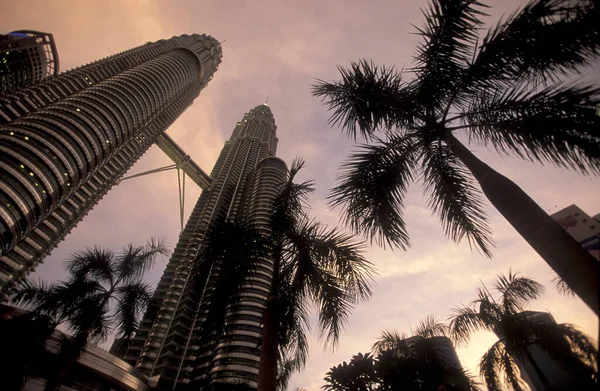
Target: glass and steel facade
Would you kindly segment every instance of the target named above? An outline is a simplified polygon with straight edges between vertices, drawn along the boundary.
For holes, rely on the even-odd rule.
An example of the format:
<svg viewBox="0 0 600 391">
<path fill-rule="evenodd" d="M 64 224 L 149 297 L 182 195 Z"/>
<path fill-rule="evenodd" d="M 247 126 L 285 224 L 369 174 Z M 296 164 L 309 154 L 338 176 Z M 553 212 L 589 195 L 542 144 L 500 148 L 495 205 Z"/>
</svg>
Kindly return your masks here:
<svg viewBox="0 0 600 391">
<path fill-rule="evenodd" d="M 210 36 L 193 34 L 181 36 L 146 44 L 52 77 L 0 96 L 0 294 L 6 292 L 14 282 L 31 271 L 74 227 L 193 101 L 212 78 L 222 58 L 220 43 Z"/>
<path fill-rule="evenodd" d="M 40 80 L 49 76 L 57 75 L 59 71 L 59 62 L 58 55 L 54 39 L 52 34 L 27 30 L 20 30 L 5 34 L 0 34 L 0 95 L 9 91 Z"/>
<path fill-rule="evenodd" d="M 265 103 L 249 111 L 236 125 L 230 138 L 226 143 L 210 175 L 211 183 L 210 188 L 201 194 L 189 219 L 155 292 L 155 300 L 161 303 L 159 310 L 151 315 L 146 316 L 134 341 L 124 359 L 133 362 L 137 361 L 136 367 L 150 378 L 160 377 L 160 381 L 170 387 L 204 382 L 209 379 L 231 381 L 243 381 L 256 387 L 259 356 L 258 344 L 261 333 L 262 313 L 269 290 L 271 263 L 266 259 L 264 268 L 253 280 L 248 282 L 243 298 L 240 318 L 232 328 L 231 336 L 218 346 L 200 346 L 197 341 L 202 329 L 202 315 L 206 305 L 194 290 L 190 276 L 207 228 L 217 216 L 224 215 L 231 217 L 247 214 L 254 219 L 263 229 L 267 229 L 268 207 L 279 183 L 286 177 L 287 169 L 284 162 L 274 157 L 277 144 L 275 120 L 269 108 Z"/>
</svg>

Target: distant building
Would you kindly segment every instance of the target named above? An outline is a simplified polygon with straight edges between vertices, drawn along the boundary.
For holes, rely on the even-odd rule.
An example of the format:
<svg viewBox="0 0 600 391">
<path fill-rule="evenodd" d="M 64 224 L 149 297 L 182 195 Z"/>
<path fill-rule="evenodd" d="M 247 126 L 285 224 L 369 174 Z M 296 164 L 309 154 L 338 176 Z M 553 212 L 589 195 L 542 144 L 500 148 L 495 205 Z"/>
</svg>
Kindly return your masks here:
<svg viewBox="0 0 600 391">
<path fill-rule="evenodd" d="M 59 73 L 59 62 L 58 55 L 54 39 L 52 34 L 34 31 L 24 30 L 20 30 L 5 34 L 0 34 L 0 94 L 21 87 L 25 85 Z"/>
<path fill-rule="evenodd" d="M 516 357 L 516 361 L 521 372 L 521 377 L 528 385 L 532 391 L 544 391 L 548 389 L 555 391 L 566 391 L 583 389 L 578 382 L 584 381 L 584 377 L 577 373 L 577 367 L 571 367 L 567 368 L 559 363 L 556 358 L 544 349 L 537 338 L 533 336 L 531 341 L 527 346 L 525 354 Z M 518 315 L 523 318 L 538 324 L 557 324 L 552 315 L 546 312 L 530 311 L 524 311 Z M 544 387 L 544 381 L 548 382 L 550 388 Z"/>
<path fill-rule="evenodd" d="M 577 206 L 573 204 L 553 214 L 552 217 L 575 239 L 596 259 L 600 261 L 600 213 L 593 217 L 587 214 Z"/>
<path fill-rule="evenodd" d="M 451 384 L 458 388 L 455 389 L 465 390 L 470 389 L 469 384 L 465 382 L 465 378 L 456 376 L 463 368 L 452 342 L 448 337 L 440 336 L 425 338 L 421 336 L 413 336 L 404 340 L 409 348 L 411 349 L 418 344 L 425 343 L 434 353 L 436 357 L 442 365 L 444 369 L 450 374 L 444 379 L 447 384 Z"/>
</svg>

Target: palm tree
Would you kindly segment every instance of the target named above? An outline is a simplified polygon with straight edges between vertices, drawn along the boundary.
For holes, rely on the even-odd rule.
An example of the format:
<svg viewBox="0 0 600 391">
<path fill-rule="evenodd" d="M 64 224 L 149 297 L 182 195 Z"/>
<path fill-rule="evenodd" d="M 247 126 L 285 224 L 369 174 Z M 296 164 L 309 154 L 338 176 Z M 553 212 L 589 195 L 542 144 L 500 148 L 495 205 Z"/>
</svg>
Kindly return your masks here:
<svg viewBox="0 0 600 391">
<path fill-rule="evenodd" d="M 285 389 L 291 372 L 302 369 L 308 356 L 308 345 L 305 333 L 309 326 L 308 319 L 310 305 L 315 307 L 319 315 L 318 328 L 326 346 L 334 348 L 337 343 L 342 329 L 353 306 L 371 296 L 369 285 L 373 269 L 370 263 L 362 255 L 363 246 L 338 230 L 328 228 L 310 218 L 306 211 L 308 194 L 314 191 L 313 181 L 294 183 L 296 176 L 305 164 L 302 159 L 295 159 L 286 178 L 273 202 L 267 229 L 259 229 L 253 226 L 252 221 L 234 221 L 220 220 L 206 233 L 205 248 L 198 259 L 200 281 L 213 270 L 218 271 L 224 267 L 234 272 L 219 272 L 207 283 L 203 282 L 199 284 L 211 307 L 206 313 L 208 318 L 201 328 L 212 335 L 213 343 L 228 332 L 226 326 L 235 318 L 241 290 L 245 282 L 260 268 L 264 269 L 265 260 L 272 264 L 270 292 L 264 310 L 258 381 L 258 391 L 275 391 L 279 382 L 281 389 Z"/>
<path fill-rule="evenodd" d="M 474 0 L 430 0 L 424 27 L 418 30 L 423 39 L 417 50 L 411 80 L 406 81 L 400 71 L 363 60 L 347 68 L 339 67 L 341 81 L 330 83 L 320 80 L 313 87 L 313 94 L 322 98 L 332 112 L 330 123 L 341 126 L 354 140 L 360 135 L 371 143 L 360 146 L 344 165 L 338 184 L 330 194 L 332 207 L 344 207 L 344 221 L 355 231 L 381 243 L 405 249 L 410 243 L 403 214 L 403 204 L 408 184 L 415 180 L 422 180 L 429 205 L 440 217 L 446 235 L 457 242 L 465 239 L 490 258 L 493 241 L 480 194 L 472 178 L 476 180 L 486 197 L 519 233 L 598 315 L 598 280 L 600 265 L 517 185 L 477 158 L 455 135 L 464 132 L 470 140 L 504 154 L 511 153 L 530 161 L 547 162 L 586 173 L 600 173 L 600 117 L 595 113 L 600 103 L 600 88 L 583 82 L 564 83 L 564 76 L 579 72 L 592 61 L 600 49 L 600 8 L 596 0 L 534 0 L 488 31 L 483 39 L 479 38 L 484 5 Z"/>
<path fill-rule="evenodd" d="M 548 313 L 525 311 L 525 306 L 532 300 L 539 297 L 543 291 L 543 286 L 531 279 L 509 272 L 508 276 L 500 275 L 493 287 L 500 294 L 496 300 L 487 289 L 478 289 L 478 298 L 469 306 L 455 309 L 450 324 L 450 334 L 457 343 L 466 344 L 473 333 L 479 330 L 493 331 L 500 338 L 482 357 L 479 366 L 480 372 L 490 391 L 503 390 L 502 383 L 507 387 L 516 391 L 524 389 L 520 374 L 520 367 L 518 363 L 528 362 L 545 391 L 553 388 L 547 372 L 541 369 L 531 353 L 537 346 L 569 374 L 571 389 L 586 390 L 596 389 L 593 378 L 598 375 L 596 368 L 598 350 L 587 336 L 569 324 L 557 324 Z"/>
<path fill-rule="evenodd" d="M 67 280 L 49 285 L 26 280 L 18 289 L 12 301 L 32 309 L 34 313 L 56 319 L 56 326 L 64 325 L 72 337 L 64 338 L 59 354 L 62 367 L 55 375 L 55 379 L 49 379 L 46 386 L 47 391 L 57 389 L 69 368 L 85 349 L 88 343 L 105 341 L 111 330 L 115 329 L 118 338 L 122 338 L 127 344 L 131 341 L 139 324 L 140 318 L 151 300 L 151 289 L 143 278 L 158 256 L 168 255 L 168 250 L 164 241 L 151 239 L 146 246 L 126 245 L 119 254 L 100 247 L 89 248 L 83 251 L 74 253 L 66 263 Z"/>
</svg>

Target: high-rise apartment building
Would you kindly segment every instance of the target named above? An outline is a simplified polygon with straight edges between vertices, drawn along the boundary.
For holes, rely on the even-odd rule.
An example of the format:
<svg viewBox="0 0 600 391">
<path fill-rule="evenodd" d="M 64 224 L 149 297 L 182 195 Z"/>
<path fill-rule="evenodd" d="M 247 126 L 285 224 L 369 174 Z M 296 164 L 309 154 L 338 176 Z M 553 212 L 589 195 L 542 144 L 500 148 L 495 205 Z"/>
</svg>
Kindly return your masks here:
<svg viewBox="0 0 600 391">
<path fill-rule="evenodd" d="M 577 206 L 573 204 L 556 212 L 551 216 L 597 260 L 600 261 L 600 214 L 592 217 Z"/>
<path fill-rule="evenodd" d="M 548 351 L 540 337 L 533 333 L 523 352 L 514 352 L 514 358 L 519 368 L 522 379 L 526 382 L 530 390 L 535 391 L 540 391 L 551 390 L 555 391 L 588 390 L 591 383 L 591 372 L 585 370 L 573 360 L 565 360 L 561 362 L 560 357 L 557 357 Z M 540 326 L 547 325 L 556 327 L 556 321 L 550 313 L 534 311 L 523 311 L 517 315 L 518 319 L 522 319 L 531 325 L 536 325 Z M 564 345 L 568 345 L 566 339 Z"/>
<path fill-rule="evenodd" d="M 0 294 L 6 292 L 15 281 L 33 270 L 43 257 L 48 254 L 116 183 L 153 143 L 158 142 L 167 149 L 169 139 L 159 140 L 164 132 L 194 100 L 212 78 L 222 58 L 222 50 L 219 42 L 210 36 L 193 34 L 181 36 L 146 44 L 29 85 L 0 96 Z"/>
<path fill-rule="evenodd" d="M 252 219 L 260 228 L 268 230 L 269 206 L 287 172 L 286 164 L 275 156 L 277 142 L 275 120 L 268 105 L 262 104 L 249 111 L 236 126 L 221 152 L 210 176 L 211 186 L 201 194 L 181 235 L 178 243 L 155 292 L 155 300 L 161 304 L 159 310 L 151 315 L 146 316 L 125 358 L 129 362 L 137 361 L 137 368 L 150 378 L 160 378 L 159 384 L 168 385 L 170 389 L 192 383 L 200 384 L 207 381 L 241 381 L 255 387 L 257 378 L 260 353 L 258 347 L 261 334 L 262 314 L 269 291 L 272 265 L 268 259 L 245 286 L 238 318 L 231 326 L 229 337 L 217 346 L 200 346 L 198 338 L 202 330 L 203 309 L 207 305 L 193 288 L 193 280 L 190 276 L 207 228 L 219 216 L 238 217 L 243 215 Z"/>
<path fill-rule="evenodd" d="M 59 62 L 58 55 L 54 39 L 52 34 L 27 30 L 21 30 L 4 34 L 0 34 L 0 94 L 43 79 L 48 76 L 58 75 L 59 70 Z"/>
</svg>

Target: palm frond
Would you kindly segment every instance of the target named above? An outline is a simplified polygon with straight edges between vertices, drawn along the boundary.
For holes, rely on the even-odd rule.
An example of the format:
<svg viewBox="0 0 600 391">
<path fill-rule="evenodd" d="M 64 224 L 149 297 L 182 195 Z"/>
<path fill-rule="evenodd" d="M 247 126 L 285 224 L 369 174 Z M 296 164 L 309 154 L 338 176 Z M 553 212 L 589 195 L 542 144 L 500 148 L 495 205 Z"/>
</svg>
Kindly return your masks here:
<svg viewBox="0 0 600 391">
<path fill-rule="evenodd" d="M 10 302 L 19 305 L 23 306 L 29 309 L 36 309 L 42 307 L 47 307 L 52 298 L 53 286 L 42 280 L 37 281 L 29 279 L 26 279 L 19 282 L 16 287 L 13 294 L 10 299 Z"/>
<path fill-rule="evenodd" d="M 377 340 L 372 346 L 371 351 L 377 354 L 382 354 L 387 351 L 400 349 L 403 342 L 408 336 L 395 330 L 383 330 Z"/>
<path fill-rule="evenodd" d="M 84 339 L 94 342 L 101 342 L 105 341 L 111 331 L 111 318 L 109 313 L 108 304 L 105 293 L 99 293 L 94 295 L 89 295 L 79 301 L 77 306 L 70 312 L 68 322 L 70 334 L 76 339 Z"/>
<path fill-rule="evenodd" d="M 414 98 L 413 92 L 409 85 L 402 80 L 402 74 L 391 67 L 375 65 L 372 61 L 362 60 L 357 63 L 353 61 L 349 68 L 338 66 L 341 77 L 341 81 L 330 83 L 320 80 L 312 87 L 312 94 L 322 99 L 332 113 L 328 123 L 333 126 L 340 125 L 347 134 L 356 140 L 359 135 L 366 139 L 371 139 L 379 128 L 388 129 L 398 125 L 414 123 L 420 114 Z"/>
<path fill-rule="evenodd" d="M 526 304 L 532 300 L 540 297 L 544 290 L 544 286 L 530 278 L 518 276 L 518 272 L 513 273 L 510 270 L 508 275 L 499 275 L 494 285 L 495 289 L 502 294 L 501 305 L 505 314 L 516 314 L 522 312 Z"/>
<path fill-rule="evenodd" d="M 438 107 L 443 100 L 453 93 L 474 52 L 478 36 L 478 30 L 482 24 L 479 17 L 487 15 L 481 10 L 486 6 L 479 2 L 472 0 L 430 0 L 428 9 L 424 11 L 425 25 L 417 30 L 423 39 L 417 50 L 414 69 L 419 85 L 420 101 L 427 107 Z"/>
<path fill-rule="evenodd" d="M 117 326 L 116 331 L 119 337 L 125 338 L 127 342 L 131 339 L 139 327 L 140 319 L 143 314 L 149 305 L 152 295 L 152 291 L 149 284 L 142 281 L 131 281 L 126 284 L 117 287 L 115 291 L 116 304 L 114 310 L 114 322 Z"/>
<path fill-rule="evenodd" d="M 115 268 L 117 280 L 126 281 L 130 279 L 134 280 L 140 278 L 153 266 L 155 261 L 158 256 L 166 256 L 169 252 L 167 243 L 164 238 L 151 238 L 145 246 L 129 244 L 123 248 L 121 252 L 115 256 Z"/>
<path fill-rule="evenodd" d="M 600 8 L 595 0 L 534 0 L 489 30 L 470 69 L 468 77 L 471 83 L 486 88 L 505 82 L 510 83 L 525 79 L 531 80 L 535 83 L 558 79 L 562 76 L 580 69 L 591 62 L 600 51 L 600 28 L 597 22 L 600 18 Z"/>
<path fill-rule="evenodd" d="M 597 372 L 598 364 L 598 348 L 592 339 L 584 333 L 579 330 L 573 325 L 564 323 L 562 324 L 558 324 L 557 327 L 560 333 L 568 342 L 573 353 L 580 358 L 583 363 L 590 367 L 591 370 Z"/>
<path fill-rule="evenodd" d="M 408 185 L 413 179 L 412 171 L 416 165 L 417 155 L 412 139 L 406 137 L 394 139 L 375 145 L 362 145 L 349 159 L 342 167 L 342 172 L 338 177 L 339 184 L 331 190 L 328 198 L 332 208 L 344 207 L 342 221 L 356 233 L 367 237 L 371 242 L 375 241 L 380 245 L 388 245 L 405 249 L 409 246 L 409 239 L 403 215 L 404 199 Z"/>
<path fill-rule="evenodd" d="M 552 279 L 552 283 L 557 291 L 561 294 L 567 296 L 575 296 L 575 293 L 569 286 L 561 277 L 557 275 Z"/>
<path fill-rule="evenodd" d="M 297 362 L 293 359 L 284 359 L 283 361 L 278 363 L 277 389 L 279 391 L 287 391 L 287 388 L 292 375 L 299 370 L 299 366 Z"/>
<path fill-rule="evenodd" d="M 320 278 L 318 282 L 312 284 L 313 292 L 313 298 L 316 302 L 318 310 L 318 321 L 319 337 L 324 339 L 324 347 L 333 349 L 336 348 L 343 328 L 347 323 L 349 315 L 354 303 L 352 299 L 348 294 L 344 288 L 343 284 L 337 276 L 326 269 L 322 269 Z"/>
<path fill-rule="evenodd" d="M 288 232 L 287 236 L 290 244 L 293 248 L 292 252 L 294 256 L 289 258 L 289 267 L 295 268 L 293 286 L 295 290 L 314 281 L 320 281 L 321 270 L 326 270 L 338 278 L 348 296 L 356 303 L 368 300 L 371 295 L 370 283 L 374 272 L 373 265 L 361 255 L 365 247 L 362 243 L 354 241 L 352 237 L 335 228 L 329 228 L 312 220 L 307 220 L 296 230 Z"/>
<path fill-rule="evenodd" d="M 447 336 L 448 332 L 448 327 L 445 323 L 441 322 L 431 315 L 427 315 L 425 319 L 421 320 L 417 325 L 414 331 L 414 335 L 424 337 L 422 338 L 427 338 L 439 336 Z"/>
<path fill-rule="evenodd" d="M 494 241 L 491 235 L 491 230 L 487 223 L 487 216 L 483 209 L 483 203 L 479 191 L 475 186 L 467 170 L 445 144 L 437 143 L 423 148 L 424 153 L 423 168 L 422 174 L 424 183 L 424 190 L 428 197 L 428 204 L 440 217 L 446 235 L 458 243 L 466 237 L 471 248 L 474 246 L 486 256 L 491 258 L 491 249 L 494 245 Z"/>
<path fill-rule="evenodd" d="M 256 272 L 271 254 L 270 242 L 252 223 L 240 220 L 233 220 L 217 219 L 211 226 L 205 236 L 205 240 L 197 261 L 205 266 L 198 270 L 202 274 L 210 274 L 208 282 L 199 287 L 203 290 L 197 292 L 202 302 L 209 303 L 203 310 L 204 311 L 202 327 L 205 332 L 203 336 L 207 341 L 216 342 L 227 333 L 227 324 L 231 324 L 238 315 L 241 297 L 245 286 L 257 276 Z M 198 275 L 199 279 L 206 281 L 207 275 Z M 205 271 L 209 268 L 210 272 Z"/>
<path fill-rule="evenodd" d="M 102 283 L 106 283 L 111 284 L 114 277 L 113 270 L 115 259 L 115 253 L 111 250 L 96 246 L 72 254 L 66 262 L 66 270 L 72 278 L 79 279 L 94 279 Z"/>
<path fill-rule="evenodd" d="M 480 373 L 484 380 L 489 391 L 503 391 L 505 386 L 515 391 L 524 391 L 524 384 L 520 377 L 520 372 L 516 363 L 512 357 L 506 350 L 502 341 L 497 341 L 482 357 L 479 364 Z"/>
<path fill-rule="evenodd" d="M 282 232 L 285 232 L 295 227 L 299 221 L 305 218 L 308 205 L 308 195 L 315 191 L 314 180 L 307 180 L 296 184 L 294 180 L 301 169 L 304 167 L 305 163 L 302 158 L 295 158 L 290 168 L 287 179 L 280 184 L 276 195 L 271 202 L 271 209 L 270 224 L 272 235 L 277 236 Z"/>
<path fill-rule="evenodd" d="M 308 316 L 309 306 L 306 295 L 296 289 L 292 288 L 294 275 L 292 268 L 286 268 L 279 274 L 278 297 L 279 340 L 279 350 L 280 362 L 287 362 L 287 365 L 293 365 L 293 371 L 301 370 L 304 366 L 308 357 L 309 346 L 305 331 L 310 330 L 310 324 Z"/>
<path fill-rule="evenodd" d="M 471 334 L 482 329 L 489 329 L 490 325 L 485 322 L 478 313 L 473 308 L 465 307 L 453 309 L 453 314 L 450 318 L 449 329 L 450 338 L 459 346 L 468 344 Z"/>
<path fill-rule="evenodd" d="M 531 161 L 548 162 L 558 166 L 569 168 L 585 173 L 592 172 L 600 175 L 600 117 L 597 113 L 597 109 L 600 105 L 600 88 L 588 85 L 574 84 L 568 85 L 558 84 L 541 89 L 533 89 L 530 84 L 517 84 L 513 87 L 496 89 L 489 88 L 473 97 L 468 108 L 462 115 L 462 121 L 470 127 L 470 136 L 485 145 L 491 145 L 500 153 L 514 152 L 520 157 Z"/>
</svg>

